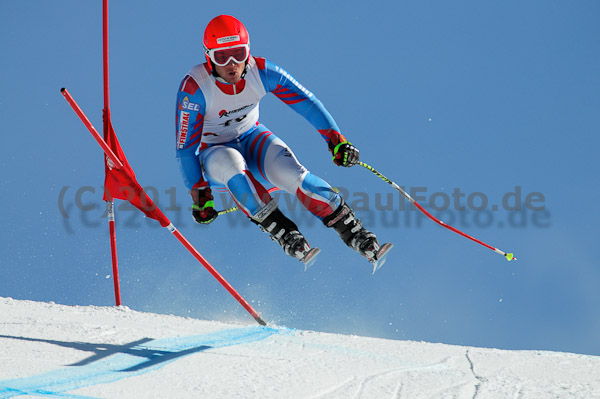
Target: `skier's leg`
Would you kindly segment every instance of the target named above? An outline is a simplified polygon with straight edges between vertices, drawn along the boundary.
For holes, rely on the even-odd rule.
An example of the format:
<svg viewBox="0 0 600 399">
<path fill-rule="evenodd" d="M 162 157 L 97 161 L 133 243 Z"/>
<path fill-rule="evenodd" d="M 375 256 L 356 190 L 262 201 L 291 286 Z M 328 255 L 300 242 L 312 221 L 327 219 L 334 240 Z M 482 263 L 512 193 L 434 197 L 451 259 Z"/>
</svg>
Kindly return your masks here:
<svg viewBox="0 0 600 399">
<path fill-rule="evenodd" d="M 233 148 L 220 145 L 216 145 L 200 151 L 199 158 L 204 172 L 204 176 L 210 183 L 225 185 L 231 194 L 238 207 L 249 217 L 251 217 L 271 201 L 271 196 L 261 183 L 257 181 L 249 170 L 243 157 L 240 152 Z"/>
<path fill-rule="evenodd" d="M 351 208 L 342 200 L 342 204 L 331 214 L 322 220 L 325 226 L 332 228 L 336 231 L 344 243 L 355 250 L 362 255 L 366 257 L 371 261 L 375 260 L 380 247 L 375 234 L 365 229 L 362 225 L 361 220 L 357 218 Z"/>
<path fill-rule="evenodd" d="M 262 230 L 270 234 L 271 238 L 279 243 L 287 254 L 297 258 L 302 261 L 306 254 L 310 251 L 310 247 L 293 222 L 284 216 L 278 208 L 277 203 L 260 182 L 258 182 L 248 168 L 243 156 L 237 149 L 226 146 L 214 146 L 202 151 L 199 155 L 205 176 L 210 182 L 226 185 L 239 208 L 256 224 L 260 226 Z"/>
<path fill-rule="evenodd" d="M 324 180 L 306 170 L 298 161 L 292 152 L 283 141 L 274 136 L 269 138 L 269 142 L 264 155 L 264 169 L 266 176 L 273 184 L 289 193 L 295 194 L 309 211 L 322 220 L 327 227 L 332 227 L 346 244 L 370 260 L 375 259 L 380 247 L 375 234 L 365 229 L 350 207 L 346 204 L 338 193 Z"/>
<path fill-rule="evenodd" d="M 271 133 L 264 141 L 259 159 L 258 168 L 262 176 L 277 187 L 297 197 L 308 210 L 320 219 L 332 213 L 342 202 L 341 196 L 324 180 L 308 171 L 298 160 L 289 147 L 280 139 Z"/>
<path fill-rule="evenodd" d="M 304 261 L 305 256 L 309 253 L 310 247 L 304 236 L 300 233 L 296 224 L 286 217 L 278 208 L 277 200 L 273 199 L 261 210 L 250 218 L 256 224 L 264 231 L 270 234 L 273 241 L 277 241 L 281 246 L 285 253 L 302 261 Z"/>
</svg>

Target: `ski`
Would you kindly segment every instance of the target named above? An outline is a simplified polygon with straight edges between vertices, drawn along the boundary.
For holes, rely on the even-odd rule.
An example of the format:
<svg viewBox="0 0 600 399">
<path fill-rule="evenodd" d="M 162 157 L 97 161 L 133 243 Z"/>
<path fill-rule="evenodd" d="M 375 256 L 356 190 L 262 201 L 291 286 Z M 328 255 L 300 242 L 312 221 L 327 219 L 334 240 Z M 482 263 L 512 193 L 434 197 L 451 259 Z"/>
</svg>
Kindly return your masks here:
<svg viewBox="0 0 600 399">
<path fill-rule="evenodd" d="M 386 243 L 381 245 L 379 250 L 374 258 L 370 261 L 373 265 L 373 269 L 372 274 L 376 274 L 374 273 L 381 268 L 385 263 L 387 259 L 387 255 L 389 251 L 393 248 L 393 244 L 391 243 Z"/>
<path fill-rule="evenodd" d="M 315 248 L 310 249 L 306 254 L 301 260 L 302 264 L 303 262 L 305 266 L 305 271 L 306 271 L 316 262 L 316 258 L 318 254 L 319 254 L 321 250 L 319 248 L 315 247 Z"/>
</svg>

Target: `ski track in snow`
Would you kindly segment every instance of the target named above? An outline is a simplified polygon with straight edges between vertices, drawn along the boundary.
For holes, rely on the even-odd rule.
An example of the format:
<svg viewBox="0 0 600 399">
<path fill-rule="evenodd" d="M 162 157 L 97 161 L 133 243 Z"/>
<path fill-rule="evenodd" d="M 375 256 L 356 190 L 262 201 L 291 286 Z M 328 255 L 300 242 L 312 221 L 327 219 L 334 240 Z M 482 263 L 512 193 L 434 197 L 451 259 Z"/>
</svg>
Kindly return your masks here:
<svg viewBox="0 0 600 399">
<path fill-rule="evenodd" d="M 237 325 L 137 312 L 124 308 L 102 307 L 77 307 L 0 298 L 0 399 L 19 397 L 92 399 L 106 398 L 233 398 L 388 399 L 452 398 L 463 399 L 510 398 L 600 398 L 600 357 L 541 351 L 508 351 L 406 341 L 397 341 L 295 330 L 287 328 Z"/>
<path fill-rule="evenodd" d="M 469 367 L 470 370 L 475 379 L 478 381 L 475 385 L 475 391 L 473 395 L 473 399 L 476 399 L 479 392 L 480 386 L 480 385 L 484 383 L 484 379 L 476 374 L 474 367 L 473 361 L 471 359 L 469 355 L 469 350 L 466 350 L 465 355 L 466 360 L 468 361 Z"/>
</svg>

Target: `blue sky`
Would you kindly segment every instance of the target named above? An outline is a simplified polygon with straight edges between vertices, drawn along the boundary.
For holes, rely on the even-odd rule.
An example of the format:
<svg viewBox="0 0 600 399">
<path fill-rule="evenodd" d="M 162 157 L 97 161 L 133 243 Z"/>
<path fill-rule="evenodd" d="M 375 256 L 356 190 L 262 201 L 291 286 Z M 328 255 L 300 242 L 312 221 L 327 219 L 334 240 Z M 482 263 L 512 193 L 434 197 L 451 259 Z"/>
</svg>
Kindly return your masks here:
<svg viewBox="0 0 600 399">
<path fill-rule="evenodd" d="M 295 10 L 272 1 L 215 3 L 171 1 L 162 5 L 131 1 L 110 3 L 111 111 L 116 132 L 138 178 L 177 227 L 268 321 L 295 328 L 508 349 L 544 349 L 600 355 L 598 223 L 597 155 L 600 105 L 599 4 L 594 1 L 410 1 L 388 2 L 306 2 Z M 58 91 L 66 86 L 99 130 L 102 124 L 101 1 L 0 2 L 1 61 L 0 98 L 3 229 L 1 233 L 0 296 L 77 305 L 109 305 L 114 304 L 107 228 L 101 191 L 104 170 L 101 151 Z M 295 219 L 312 245 L 323 249 L 317 264 L 308 273 L 239 213 L 224 216 L 208 227 L 194 225 L 187 209 L 190 203 L 174 158 L 174 103 L 179 81 L 192 66 L 203 61 L 201 38 L 205 25 L 218 14 L 233 14 L 250 30 L 252 53 L 279 64 L 322 100 L 348 138 L 361 150 L 361 159 L 424 199 L 419 201 L 450 224 L 490 244 L 515 253 L 519 261 L 509 263 L 491 251 L 442 228 L 402 205 L 399 194 L 363 168 L 342 169 L 333 165 L 323 140 L 308 123 L 272 95 L 261 102 L 261 121 L 285 140 L 310 170 L 343 190 L 367 226 L 395 247 L 385 268 L 371 277 L 368 263 L 343 245 L 336 236 L 292 202 L 282 210 Z M 123 303 L 134 309 L 207 319 L 253 321 L 164 228 L 121 205 L 116 217 Z"/>
</svg>

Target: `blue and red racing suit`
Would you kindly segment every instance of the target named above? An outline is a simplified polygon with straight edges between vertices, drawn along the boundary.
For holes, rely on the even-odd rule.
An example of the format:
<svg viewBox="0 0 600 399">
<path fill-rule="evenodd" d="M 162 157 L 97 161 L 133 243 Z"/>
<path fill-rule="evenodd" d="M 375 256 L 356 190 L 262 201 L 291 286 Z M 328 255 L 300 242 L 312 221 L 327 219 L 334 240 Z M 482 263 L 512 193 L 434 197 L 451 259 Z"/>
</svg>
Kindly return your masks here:
<svg viewBox="0 0 600 399">
<path fill-rule="evenodd" d="M 226 83 L 212 75 L 210 64 L 206 63 L 195 66 L 183 79 L 177 96 L 176 119 L 176 155 L 185 184 L 190 189 L 208 183 L 216 189 L 226 187 L 239 207 L 247 216 L 252 217 L 272 199 L 265 186 L 272 185 L 298 197 L 301 203 L 312 213 L 321 219 L 331 214 L 341 203 L 341 198 L 327 182 L 308 171 L 298 160 L 286 144 L 259 122 L 259 102 L 268 92 L 272 93 L 311 123 L 320 133 L 327 143 L 335 135 L 339 135 L 339 130 L 333 118 L 318 99 L 282 68 L 262 58 L 250 56 L 245 75 L 237 84 Z"/>
</svg>

